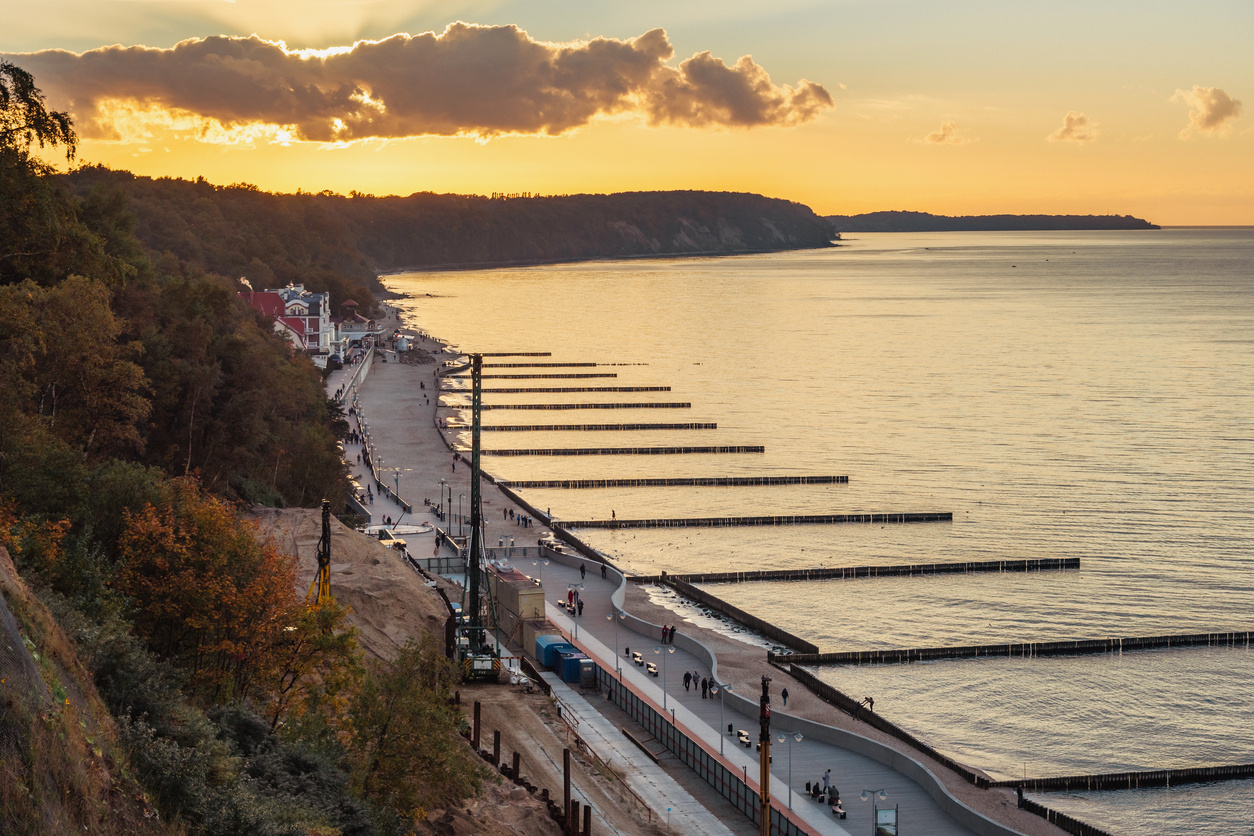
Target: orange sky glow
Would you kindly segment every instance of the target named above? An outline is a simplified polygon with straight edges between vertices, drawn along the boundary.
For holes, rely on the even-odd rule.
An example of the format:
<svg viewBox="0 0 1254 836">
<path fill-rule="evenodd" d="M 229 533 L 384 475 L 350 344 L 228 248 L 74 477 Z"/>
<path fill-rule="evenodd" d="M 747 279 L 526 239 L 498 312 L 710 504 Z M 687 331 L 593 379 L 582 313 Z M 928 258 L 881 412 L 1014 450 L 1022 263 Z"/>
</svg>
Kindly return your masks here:
<svg viewBox="0 0 1254 836">
<path fill-rule="evenodd" d="M 1018 5 L 843 2 L 636 4 L 406 1 L 298 3 L 49 0 L 54 9 L 9 10 L 0 53 L 33 73 L 53 108 L 71 110 L 82 139 L 79 159 L 154 176 L 203 177 L 217 183 L 249 182 L 274 191 L 517 193 L 554 194 L 666 189 L 744 190 L 803 202 L 823 215 L 901 208 L 947 214 L 1029 213 L 1132 214 L 1163 224 L 1254 224 L 1254 72 L 1242 34 L 1254 31 L 1254 7 L 1244 2 L 1205 2 L 1185 7 L 1138 3 Z"/>
</svg>

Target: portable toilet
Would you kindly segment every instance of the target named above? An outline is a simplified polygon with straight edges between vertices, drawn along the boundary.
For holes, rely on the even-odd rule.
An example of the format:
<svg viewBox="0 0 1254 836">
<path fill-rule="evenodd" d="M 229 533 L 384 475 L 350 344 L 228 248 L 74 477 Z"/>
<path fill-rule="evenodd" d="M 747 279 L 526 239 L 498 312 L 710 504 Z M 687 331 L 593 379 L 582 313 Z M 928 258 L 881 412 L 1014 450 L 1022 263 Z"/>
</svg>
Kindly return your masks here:
<svg viewBox="0 0 1254 836">
<path fill-rule="evenodd" d="M 580 668 L 579 683 L 584 686 L 595 686 L 597 683 L 596 672 L 597 666 L 595 662 L 589 658 L 581 659 Z"/>
</svg>

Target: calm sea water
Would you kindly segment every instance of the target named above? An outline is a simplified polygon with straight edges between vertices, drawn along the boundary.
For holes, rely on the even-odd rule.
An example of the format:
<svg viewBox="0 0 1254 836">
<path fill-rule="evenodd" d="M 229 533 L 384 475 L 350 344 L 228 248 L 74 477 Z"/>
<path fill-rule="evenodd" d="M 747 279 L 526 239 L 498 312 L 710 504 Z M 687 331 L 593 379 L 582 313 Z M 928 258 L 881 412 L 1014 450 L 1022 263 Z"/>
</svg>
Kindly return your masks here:
<svg viewBox="0 0 1254 836">
<path fill-rule="evenodd" d="M 1252 629 L 1254 602 L 1254 229 L 1170 229 L 1152 232 L 859 235 L 834 250 L 732 258 L 600 263 L 465 273 L 408 274 L 389 278 L 414 323 L 468 351 L 552 351 L 554 361 L 616 363 L 617 380 L 486 381 L 484 385 L 671 385 L 672 392 L 488 395 L 488 402 L 684 401 L 689 410 L 488 411 L 486 424 L 718 422 L 713 431 L 484 433 L 486 448 L 765 444 L 765 454 L 484 458 L 488 470 L 511 479 L 795 474 L 850 475 L 845 486 L 528 491 L 530 501 L 564 519 L 870 511 L 953 511 L 953 524 L 584 532 L 585 538 L 635 572 L 690 571 L 1079 556 L 1080 572 L 719 586 L 721 596 L 828 649 L 924 646 Z M 1170 651 L 1072 659 L 990 660 L 819 670 L 822 677 L 851 694 L 875 696 L 877 709 L 953 756 L 1001 777 L 1254 762 L 1253 654 L 1241 648 Z M 1254 783 L 1044 797 L 1042 801 L 1121 834 L 1249 834 Z"/>
</svg>

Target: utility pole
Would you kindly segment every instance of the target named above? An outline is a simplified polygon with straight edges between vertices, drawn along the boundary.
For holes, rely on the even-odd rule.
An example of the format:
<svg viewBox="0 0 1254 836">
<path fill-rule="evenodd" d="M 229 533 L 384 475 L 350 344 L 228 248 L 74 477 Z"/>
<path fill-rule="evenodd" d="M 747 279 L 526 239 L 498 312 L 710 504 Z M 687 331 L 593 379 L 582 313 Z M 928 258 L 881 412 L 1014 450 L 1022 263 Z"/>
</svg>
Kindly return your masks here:
<svg viewBox="0 0 1254 836">
<path fill-rule="evenodd" d="M 760 758 L 760 836 L 769 836 L 771 828 L 770 817 L 770 744 L 771 740 L 770 729 L 770 701 L 769 686 L 771 678 L 763 675 L 760 702 L 760 734 L 759 738 Z"/>
<path fill-rule="evenodd" d="M 472 449 L 471 472 L 471 539 L 468 557 L 469 592 L 468 603 L 470 610 L 471 641 L 475 651 L 482 642 L 482 625 L 479 593 L 481 541 L 480 450 L 482 393 L 482 355 L 476 354 L 471 356 L 472 372 Z"/>
</svg>

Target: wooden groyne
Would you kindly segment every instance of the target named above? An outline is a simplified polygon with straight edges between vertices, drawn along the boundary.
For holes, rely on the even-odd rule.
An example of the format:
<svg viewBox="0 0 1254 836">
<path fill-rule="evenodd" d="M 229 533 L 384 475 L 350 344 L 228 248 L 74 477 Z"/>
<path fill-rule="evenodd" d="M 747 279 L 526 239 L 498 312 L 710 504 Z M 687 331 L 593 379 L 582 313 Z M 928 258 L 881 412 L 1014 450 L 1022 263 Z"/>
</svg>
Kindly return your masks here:
<svg viewBox="0 0 1254 836">
<path fill-rule="evenodd" d="M 482 426 L 481 431 L 506 431 L 521 432 L 544 431 L 625 431 L 648 430 L 710 430 L 717 429 L 717 423 L 640 423 L 636 424 L 563 424 Z"/>
<path fill-rule="evenodd" d="M 567 480 L 530 480 L 504 481 L 500 483 L 516 489 L 594 489 L 599 488 L 697 486 L 749 486 L 847 483 L 850 477 L 845 476 L 767 476 L 745 477 L 697 477 Z"/>
<path fill-rule="evenodd" d="M 1059 656 L 1096 655 L 1147 650 L 1190 647 L 1250 647 L 1251 631 L 1091 639 L 970 646 L 852 651 L 813 654 L 809 656 L 791 656 L 788 660 L 791 664 L 812 665 L 845 665 L 890 664 L 967 658 L 1010 657 L 1030 658 Z"/>
<path fill-rule="evenodd" d="M 701 527 L 776 526 L 808 524 L 889 523 L 952 522 L 952 512 L 922 513 L 877 513 L 770 516 L 638 519 L 634 520 L 604 520 L 554 521 L 553 524 L 565 528 L 611 528 L 634 529 Z"/>
<path fill-rule="evenodd" d="M 1019 802 L 1019 808 L 1039 816 L 1073 836 L 1114 836 L 1110 832 L 1077 819 L 1059 811 L 1054 810 L 1027 798 L 1022 798 Z"/>
<path fill-rule="evenodd" d="M 766 581 L 794 581 L 847 580 L 867 578 L 978 573 L 1051 571 L 1080 569 L 1080 558 L 1048 558 L 1042 559 L 1010 560 L 846 567 L 681 574 L 665 574 L 657 576 L 632 576 L 631 580 L 640 583 L 657 583 L 669 578 L 695 584 L 734 583 Z"/>
<path fill-rule="evenodd" d="M 580 367 L 596 367 L 598 364 L 594 362 L 561 362 L 539 363 L 484 363 L 482 368 L 557 368 Z"/>
<path fill-rule="evenodd" d="M 482 405 L 482 410 L 568 410 L 601 409 L 691 409 L 691 402 L 640 402 L 638 403 L 557 403 L 535 404 L 486 404 Z"/>
<path fill-rule="evenodd" d="M 804 654 L 818 652 L 817 646 L 749 613 L 710 593 L 677 579 L 665 578 L 661 581 L 681 595 L 719 612 L 753 630 L 757 631 L 771 639 Z"/>
<path fill-rule="evenodd" d="M 1053 777 L 1018 779 L 990 782 L 990 787 L 1021 787 L 1027 792 L 1121 790 L 1153 787 L 1170 787 L 1175 785 L 1249 779 L 1254 777 L 1254 764 L 1239 764 L 1214 766 Z"/>
<path fill-rule="evenodd" d="M 481 450 L 483 456 L 575 456 L 598 455 L 654 455 L 764 453 L 764 446 L 728 446 L 724 447 L 708 446 L 695 446 L 693 447 L 626 447 L 586 448 L 549 448 Z"/>
<path fill-rule="evenodd" d="M 617 373 L 610 373 L 601 372 L 597 373 L 547 373 L 525 374 L 482 374 L 481 379 L 571 379 L 594 378 L 617 378 Z M 469 375 L 447 375 L 445 379 L 464 379 L 469 380 Z"/>
<path fill-rule="evenodd" d="M 599 387 L 486 387 L 480 390 L 485 394 L 558 393 L 611 392 L 668 392 L 673 390 L 670 386 L 605 386 Z M 446 391 L 471 393 L 468 387 L 464 389 L 450 389 Z"/>
</svg>

